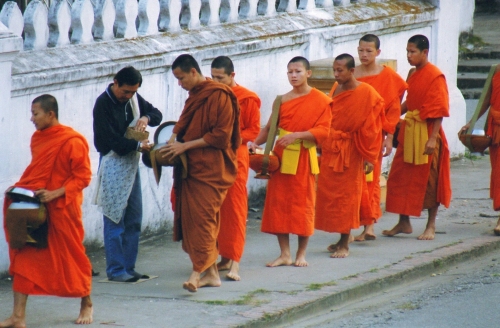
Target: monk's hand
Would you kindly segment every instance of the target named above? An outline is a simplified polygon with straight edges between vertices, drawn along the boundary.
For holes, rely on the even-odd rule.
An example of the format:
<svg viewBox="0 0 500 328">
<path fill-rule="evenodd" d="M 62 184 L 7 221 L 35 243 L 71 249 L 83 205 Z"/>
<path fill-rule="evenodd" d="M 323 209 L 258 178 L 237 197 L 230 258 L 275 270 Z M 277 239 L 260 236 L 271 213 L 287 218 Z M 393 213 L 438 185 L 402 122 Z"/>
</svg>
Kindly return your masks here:
<svg viewBox="0 0 500 328">
<path fill-rule="evenodd" d="M 169 139 L 167 143 L 167 144 L 171 144 L 175 143 L 177 135 L 178 134 L 173 133 Z"/>
<path fill-rule="evenodd" d="M 470 127 L 470 122 L 468 123 L 461 128 L 458 133 L 458 134 L 459 139 L 461 134 L 466 132 Z"/>
<path fill-rule="evenodd" d="M 374 164 L 371 163 L 367 161 L 365 161 L 364 164 L 364 169 L 365 167 L 364 173 L 367 174 L 371 173 L 374 169 Z"/>
<path fill-rule="evenodd" d="M 389 156 L 392 152 L 393 148 L 393 136 L 392 134 L 388 134 L 384 140 L 382 145 L 383 157 Z"/>
<path fill-rule="evenodd" d="M 251 141 L 250 140 L 247 144 L 247 148 L 248 148 L 250 153 L 252 154 L 256 153 L 257 148 L 258 149 L 262 149 L 262 148 L 258 146 L 258 145 Z"/>
<path fill-rule="evenodd" d="M 58 189 L 50 191 L 45 189 L 40 189 L 35 191 L 35 194 L 39 199 L 42 203 L 47 203 L 51 201 L 64 195 L 65 191 L 64 187 Z"/>
<path fill-rule="evenodd" d="M 135 128 L 134 128 L 136 131 L 143 132 L 145 131 L 149 121 L 148 117 L 144 116 L 142 116 L 137 122 Z"/>
<path fill-rule="evenodd" d="M 280 138 L 276 141 L 276 145 L 280 147 L 285 148 L 289 145 L 294 143 L 297 139 L 296 134 L 294 133 L 290 133 Z"/>
<path fill-rule="evenodd" d="M 175 143 L 165 145 L 165 146 L 161 147 L 159 151 L 162 155 L 163 158 L 167 158 L 170 160 L 186 151 L 185 146 L 185 144 L 180 142 L 173 142 Z"/>
<path fill-rule="evenodd" d="M 146 140 L 141 141 L 141 144 L 139 150 L 141 152 L 147 152 L 151 150 L 152 145 L 150 143 L 149 145 L 149 140 L 146 139 Z"/>
<path fill-rule="evenodd" d="M 432 155 L 434 152 L 436 145 L 436 137 L 430 137 L 427 141 L 425 146 L 425 150 L 423 154 L 426 155 Z"/>
</svg>

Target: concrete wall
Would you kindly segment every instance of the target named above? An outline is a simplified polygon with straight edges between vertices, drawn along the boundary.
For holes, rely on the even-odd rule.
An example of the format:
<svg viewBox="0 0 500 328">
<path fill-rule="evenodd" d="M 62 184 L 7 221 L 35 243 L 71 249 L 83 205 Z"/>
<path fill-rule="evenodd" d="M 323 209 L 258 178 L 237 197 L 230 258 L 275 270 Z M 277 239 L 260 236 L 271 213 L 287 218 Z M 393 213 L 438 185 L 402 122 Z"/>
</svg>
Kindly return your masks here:
<svg viewBox="0 0 500 328">
<path fill-rule="evenodd" d="M 286 64 L 292 56 L 302 55 L 312 60 L 335 56 L 345 51 L 355 55 L 359 38 L 366 33 L 377 33 L 382 39 L 382 57 L 398 59 L 398 72 L 405 78 L 410 67 L 406 60 L 406 43 L 409 37 L 418 33 L 428 35 L 431 40 L 431 60 L 442 68 L 448 79 L 453 105 L 452 118 L 445 120 L 444 125 L 449 140 L 454 139 L 456 132 L 466 119 L 455 112 L 465 112 L 465 104 L 461 95 L 455 92 L 457 48 L 450 44 L 458 42 L 458 23 L 449 26 L 449 20 L 440 21 L 441 7 L 446 6 L 446 17 L 457 17 L 461 9 L 453 0 L 436 1 L 434 5 L 421 1 L 391 1 L 287 13 L 241 21 L 236 24 L 207 26 L 195 31 L 187 30 L 125 40 L 118 40 L 22 52 L 12 62 L 10 102 L 1 102 L 0 107 L 1 140 L 13 140 L 3 148 L 6 155 L 0 176 L 0 189 L 4 190 L 17 180 L 30 160 L 29 140 L 34 128 L 29 120 L 31 99 L 43 93 L 52 93 L 60 103 L 60 120 L 84 134 L 91 145 L 92 170 L 95 176 L 99 157 L 93 146 L 92 117 L 91 113 L 95 98 L 102 93 L 116 71 L 126 65 L 133 65 L 143 73 L 144 82 L 139 92 L 163 112 L 165 121 L 178 119 L 188 93 L 179 87 L 170 70 L 170 64 L 180 53 L 191 52 L 202 65 L 202 71 L 209 77 L 211 59 L 219 55 L 229 55 L 235 63 L 237 82 L 257 92 L 262 100 L 262 124 L 268 120 L 274 96 L 290 90 L 286 75 Z M 172 215 L 169 199 L 171 184 L 171 169 L 164 169 L 160 186 L 156 186 L 152 172 L 141 164 L 144 207 L 143 228 L 150 231 L 165 231 L 171 225 Z M 89 201 L 94 189 L 93 183 L 86 191 L 83 209 L 87 243 L 101 244 L 102 240 L 102 216 Z M 0 234 L 0 272 L 8 268 L 7 247 L 3 234 Z M 251 174 L 249 184 L 251 191 L 264 186 L 264 182 L 253 179 Z M 453 154 L 463 153 L 463 147 L 455 142 L 450 142 Z M 437 47 L 438 41 L 445 44 Z"/>
</svg>

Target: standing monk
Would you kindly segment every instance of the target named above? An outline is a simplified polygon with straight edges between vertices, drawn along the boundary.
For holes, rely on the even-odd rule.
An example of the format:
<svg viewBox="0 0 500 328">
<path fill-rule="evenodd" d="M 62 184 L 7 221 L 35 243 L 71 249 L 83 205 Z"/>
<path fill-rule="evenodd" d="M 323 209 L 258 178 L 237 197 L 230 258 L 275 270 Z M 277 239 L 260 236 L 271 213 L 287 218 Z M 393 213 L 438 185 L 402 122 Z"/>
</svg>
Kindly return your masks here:
<svg viewBox="0 0 500 328">
<path fill-rule="evenodd" d="M 191 55 L 184 54 L 176 58 L 172 65 L 172 70 L 180 86 L 190 92 L 179 120 L 173 130 L 173 134 L 167 145 L 160 150 L 164 157 L 172 158 L 185 152 L 187 159 L 187 176 L 182 179 L 182 168 L 175 167 L 174 178 L 175 201 L 174 228 L 174 240 L 182 240 L 182 248 L 188 253 L 193 265 L 193 270 L 188 280 L 183 284 L 183 288 L 191 292 L 196 292 L 197 288 L 206 286 L 219 287 L 221 283 L 216 263 L 218 257 L 217 240 L 220 225 L 219 216 L 220 208 L 228 190 L 235 181 L 237 174 L 237 165 L 236 152 L 241 143 L 239 128 L 239 111 L 238 102 L 230 87 L 207 79 L 202 75 L 199 65 Z"/>
<path fill-rule="evenodd" d="M 330 128 L 330 135 L 322 147 L 321 173 L 318 180 L 316 215 L 315 229 L 331 232 L 340 233 L 341 237 L 337 244 L 332 244 L 328 248 L 334 258 L 343 258 L 349 256 L 349 247 L 350 231 L 359 227 L 360 223 L 360 209 L 363 187 L 366 183 L 365 174 L 371 172 L 379 156 L 381 137 L 380 113 L 384 108 L 384 102 L 380 96 L 370 85 L 357 81 L 354 76 L 355 65 L 354 58 L 348 54 L 341 54 L 335 58 L 333 65 L 334 75 L 336 80 L 331 93 L 333 101 L 332 108 L 332 118 Z"/>
<path fill-rule="evenodd" d="M 398 223 L 390 230 L 385 230 L 381 233 L 387 236 L 393 236 L 399 233 L 412 234 L 412 228 L 409 216 L 420 216 L 423 209 L 428 209 L 428 221 L 424 233 L 419 236 L 418 240 L 433 240 L 435 236 L 435 221 L 439 205 L 449 206 L 451 196 L 450 173 L 450 156 L 445 135 L 441 126 L 443 117 L 449 117 L 449 109 L 448 92 L 445 77 L 439 69 L 428 61 L 429 42 L 426 36 L 416 35 L 409 39 L 407 46 L 407 56 L 409 64 L 416 67 L 411 69 L 407 80 L 409 88 L 407 98 L 402 107 L 402 114 L 406 113 L 404 121 L 401 125 L 398 137 L 398 147 L 389 174 L 387 186 L 388 190 L 386 206 L 386 211 L 400 214 Z"/>
<path fill-rule="evenodd" d="M 90 182 L 91 174 L 88 144 L 84 137 L 69 127 L 61 125 L 58 120 L 58 102 L 52 95 L 42 95 L 33 100 L 31 110 L 31 119 L 37 131 L 33 134 L 30 145 L 32 160 L 15 186 L 34 191 L 41 202 L 46 205 L 48 216 L 48 239 L 46 248 L 37 248 L 27 245 L 20 249 L 9 249 L 10 263 L 9 271 L 13 278 L 14 307 L 11 317 L 0 323 L 0 327 L 26 327 L 25 316 L 28 295 L 50 295 L 64 297 L 81 297 L 80 314 L 75 324 L 90 324 L 93 320 L 92 316 L 93 310 L 90 296 L 91 288 L 91 266 L 83 245 L 84 233 L 81 206 L 83 198 L 83 190 Z M 11 200 L 5 196 L 4 209 L 4 219 Z M 4 221 L 7 241 L 9 241 L 5 219 Z"/>
<path fill-rule="evenodd" d="M 387 66 L 383 66 L 376 63 L 376 58 L 381 54 L 380 45 L 380 40 L 376 35 L 368 34 L 359 39 L 358 53 L 361 64 L 356 67 L 354 76 L 358 81 L 367 83 L 373 87 L 384 100 L 385 108 L 380 112 L 382 125 L 381 128 L 381 149 L 377 160 L 374 164 L 373 177 L 372 181 L 367 181 L 367 193 L 368 197 L 362 199 L 367 201 L 366 207 L 369 211 L 361 211 L 360 216 L 360 224 L 364 226 L 364 231 L 358 236 L 353 239 L 357 241 L 372 240 L 376 238 L 374 231 L 374 223 L 383 215 L 380 206 L 380 178 L 382 162 L 383 157 L 390 155 L 392 151 L 393 135 L 401 115 L 401 100 L 405 91 L 408 87 L 406 83 L 394 70 Z"/>
<path fill-rule="evenodd" d="M 238 99 L 240 110 L 240 131 L 242 142 L 237 151 L 238 169 L 238 173 L 235 182 L 228 192 L 220 210 L 221 220 L 218 240 L 219 252 L 222 258 L 218 265 L 218 270 L 229 270 L 229 273 L 226 275 L 229 279 L 239 281 L 239 263 L 243 253 L 245 242 L 246 224 L 248 209 L 248 198 L 247 185 L 249 166 L 249 154 L 247 146 L 247 142 L 254 140 L 260 131 L 260 108 L 261 102 L 257 94 L 237 84 L 234 79 L 235 75 L 233 63 L 229 57 L 223 56 L 216 57 L 211 65 L 211 74 L 214 81 L 222 83 L 230 87 Z"/>
<path fill-rule="evenodd" d="M 309 86 L 307 80 L 312 74 L 308 60 L 303 57 L 293 57 L 287 65 L 289 82 L 294 88 L 282 97 L 278 121 L 279 137 L 273 150 L 279 158 L 281 163 L 280 170 L 271 174 L 271 178 L 268 183 L 261 231 L 277 235 L 281 252 L 280 256 L 273 261 L 265 264 L 269 267 L 293 264 L 301 268 L 308 265 L 305 258 L 308 241 L 314 230 L 315 184 L 315 177 L 319 172 L 316 150 L 316 145 L 321 145 L 328 135 L 328 129 L 331 119 L 331 99 L 318 90 Z M 260 145 L 266 142 L 270 128 L 271 118 L 255 140 L 248 145 L 253 151 Z M 298 235 L 298 247 L 295 262 L 291 259 L 289 240 L 289 233 Z"/>
<path fill-rule="evenodd" d="M 490 196 L 493 200 L 493 209 L 496 211 L 500 211 L 500 72 L 500 64 L 496 66 L 494 75 L 492 79 L 492 83 L 488 90 L 479 114 L 478 119 L 490 108 L 490 111 L 487 120 L 487 129 L 486 134 L 492 138 L 492 142 L 489 148 L 491 165 L 490 192 Z M 495 235 L 500 236 L 500 217 L 494 230 Z M 459 137 L 462 132 L 467 130 L 470 126 L 470 122 L 459 131 Z"/>
</svg>

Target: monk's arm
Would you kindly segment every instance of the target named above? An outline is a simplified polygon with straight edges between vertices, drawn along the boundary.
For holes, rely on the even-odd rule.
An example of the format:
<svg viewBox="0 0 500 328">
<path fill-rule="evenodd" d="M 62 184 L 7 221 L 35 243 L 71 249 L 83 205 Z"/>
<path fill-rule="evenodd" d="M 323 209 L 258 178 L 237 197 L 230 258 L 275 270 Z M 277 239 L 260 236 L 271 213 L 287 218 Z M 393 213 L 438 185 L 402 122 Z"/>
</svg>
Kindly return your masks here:
<svg viewBox="0 0 500 328">
<path fill-rule="evenodd" d="M 179 142 L 170 143 L 163 147 L 158 151 L 163 154 L 163 157 L 168 157 L 172 158 L 181 154 L 185 152 L 190 149 L 201 148 L 205 147 L 210 146 L 203 138 L 193 140 L 189 141 L 183 143 Z"/>
<path fill-rule="evenodd" d="M 262 129 L 261 130 L 255 140 L 249 144 L 248 145 L 248 146 L 251 151 L 255 151 L 256 148 L 266 142 L 267 140 L 270 129 L 270 122 L 271 118 L 270 117 L 265 127 Z"/>
<path fill-rule="evenodd" d="M 441 117 L 442 118 L 428 119 L 428 121 L 433 121 L 433 128 L 430 136 L 427 142 L 426 142 L 424 154 L 427 155 L 432 155 L 436 146 L 437 140 L 438 135 L 440 130 L 443 118 Z"/>
<path fill-rule="evenodd" d="M 286 135 L 282 137 L 277 140 L 276 144 L 283 148 L 293 143 L 297 140 L 305 140 L 313 142 L 317 142 L 314 136 L 311 132 L 307 131 L 303 131 L 301 132 L 294 132 Z"/>
<path fill-rule="evenodd" d="M 407 106 L 406 101 L 402 103 L 401 106 L 401 115 L 406 114 L 406 113 L 408 110 Z"/>
</svg>

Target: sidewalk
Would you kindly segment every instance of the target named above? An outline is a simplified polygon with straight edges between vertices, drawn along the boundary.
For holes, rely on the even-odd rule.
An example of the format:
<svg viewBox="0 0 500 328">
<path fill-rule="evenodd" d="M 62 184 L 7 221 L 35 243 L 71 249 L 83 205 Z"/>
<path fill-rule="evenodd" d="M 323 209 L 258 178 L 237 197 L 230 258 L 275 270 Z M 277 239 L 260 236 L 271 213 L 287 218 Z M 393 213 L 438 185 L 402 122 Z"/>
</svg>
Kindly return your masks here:
<svg viewBox="0 0 500 328">
<path fill-rule="evenodd" d="M 93 278 L 94 323 L 90 326 L 143 327 L 224 327 L 233 326 L 258 327 L 283 324 L 294 318 L 315 313 L 319 309 L 334 306 L 396 284 L 403 284 L 410 279 L 440 273 L 448 266 L 492 250 L 500 248 L 500 237 L 494 237 L 492 231 L 498 217 L 491 209 L 489 197 L 489 158 L 486 156 L 474 161 L 464 159 L 452 162 L 453 201 L 449 209 L 439 209 L 436 240 L 432 241 L 419 241 L 415 238 L 423 231 L 427 219 L 413 219 L 414 234 L 392 237 L 382 237 L 380 232 L 393 226 L 397 220 L 397 215 L 386 213 L 376 226 L 377 241 L 351 243 L 350 256 L 344 259 L 331 259 L 325 248 L 339 237 L 318 231 L 310 240 L 307 259 L 310 266 L 305 268 L 288 267 L 266 268 L 264 264 L 278 256 L 279 249 L 276 237 L 259 232 L 260 220 L 251 217 L 248 222 L 247 243 L 241 266 L 242 282 L 223 281 L 221 288 L 202 288 L 194 295 L 182 289 L 182 284 L 191 272 L 189 257 L 182 251 L 180 243 L 173 243 L 170 234 L 141 243 L 137 270 L 159 278 L 135 284 L 100 283 L 105 277 L 105 264 L 103 251 L 90 254 L 94 267 L 101 275 Z M 27 319 L 29 327 L 75 327 L 72 323 L 79 311 L 79 300 L 50 297 L 31 297 L 28 303 Z M 0 318 L 10 315 L 12 301 L 11 282 L 3 279 L 0 283 Z M 296 236 L 291 238 L 292 250 L 296 249 Z M 252 216 L 260 216 L 259 211 Z"/>
</svg>

